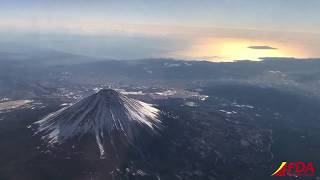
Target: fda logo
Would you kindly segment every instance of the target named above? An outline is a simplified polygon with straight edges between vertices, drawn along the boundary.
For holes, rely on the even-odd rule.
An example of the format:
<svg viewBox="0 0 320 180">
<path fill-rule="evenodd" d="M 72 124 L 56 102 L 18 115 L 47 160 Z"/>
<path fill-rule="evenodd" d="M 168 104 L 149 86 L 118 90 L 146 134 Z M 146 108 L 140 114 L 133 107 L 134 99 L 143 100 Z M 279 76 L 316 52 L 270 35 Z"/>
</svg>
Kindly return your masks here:
<svg viewBox="0 0 320 180">
<path fill-rule="evenodd" d="M 315 169 L 312 162 L 304 163 L 306 162 L 282 162 L 278 169 L 270 176 L 296 176 L 294 177 L 303 176 L 314 176 L 315 174 Z"/>
</svg>

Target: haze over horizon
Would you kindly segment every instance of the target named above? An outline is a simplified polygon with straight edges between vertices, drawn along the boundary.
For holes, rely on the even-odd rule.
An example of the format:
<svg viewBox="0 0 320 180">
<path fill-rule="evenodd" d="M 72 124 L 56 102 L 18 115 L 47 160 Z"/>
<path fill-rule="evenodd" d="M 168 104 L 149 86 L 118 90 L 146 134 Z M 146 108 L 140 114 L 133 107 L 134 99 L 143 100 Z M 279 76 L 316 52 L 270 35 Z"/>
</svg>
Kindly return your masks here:
<svg viewBox="0 0 320 180">
<path fill-rule="evenodd" d="M 0 0 L 0 47 L 2 51 L 18 49 L 19 46 L 46 48 L 79 54 L 116 59 L 163 58 L 195 59 L 220 61 L 241 60 L 257 60 L 261 57 L 280 57 L 313 58 L 320 57 L 320 21 L 315 17 L 320 17 L 320 1 L 314 0 L 301 1 L 297 0 L 262 0 L 258 1 L 248 0 L 194 1 L 190 0 L 158 1 L 137 0 L 127 1 L 101 1 L 97 0 L 89 1 L 65 1 L 61 0 L 49 1 L 32 0 L 23 2 L 16 0 Z"/>
</svg>

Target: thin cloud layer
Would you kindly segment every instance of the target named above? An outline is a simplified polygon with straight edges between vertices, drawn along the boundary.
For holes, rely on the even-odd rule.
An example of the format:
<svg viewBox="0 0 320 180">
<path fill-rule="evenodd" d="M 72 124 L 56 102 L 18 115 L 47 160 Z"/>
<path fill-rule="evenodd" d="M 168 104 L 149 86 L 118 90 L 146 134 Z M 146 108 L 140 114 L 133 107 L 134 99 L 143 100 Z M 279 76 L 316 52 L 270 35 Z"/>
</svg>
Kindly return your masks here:
<svg viewBox="0 0 320 180">
<path fill-rule="evenodd" d="M 261 46 L 249 46 L 248 48 L 252 49 L 263 50 L 275 50 L 279 49 L 274 47 L 263 45 Z"/>
</svg>

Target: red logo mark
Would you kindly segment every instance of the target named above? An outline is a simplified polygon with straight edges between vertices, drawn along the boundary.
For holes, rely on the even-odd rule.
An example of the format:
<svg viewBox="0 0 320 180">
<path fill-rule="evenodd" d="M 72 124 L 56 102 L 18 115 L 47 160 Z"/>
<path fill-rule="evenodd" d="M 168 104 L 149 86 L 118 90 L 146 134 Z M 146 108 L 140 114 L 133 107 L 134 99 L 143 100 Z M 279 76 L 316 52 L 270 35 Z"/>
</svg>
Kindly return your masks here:
<svg viewBox="0 0 320 180">
<path fill-rule="evenodd" d="M 314 176 L 315 174 L 315 169 L 312 162 L 304 163 L 306 162 L 282 162 L 278 169 L 270 176 L 297 176 L 295 177 L 302 176 Z"/>
</svg>

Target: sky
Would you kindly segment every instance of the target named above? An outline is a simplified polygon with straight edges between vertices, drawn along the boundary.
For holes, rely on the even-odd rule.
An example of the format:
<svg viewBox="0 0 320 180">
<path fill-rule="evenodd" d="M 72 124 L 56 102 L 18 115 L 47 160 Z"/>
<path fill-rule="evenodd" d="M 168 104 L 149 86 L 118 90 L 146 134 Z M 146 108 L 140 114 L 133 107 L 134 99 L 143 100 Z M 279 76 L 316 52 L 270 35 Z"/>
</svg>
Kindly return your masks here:
<svg viewBox="0 0 320 180">
<path fill-rule="evenodd" d="M 102 0 L 30 0 L 26 1 L 18 0 L 0 0 L 0 48 L 6 49 L 6 44 L 27 44 L 80 54 L 117 59 L 160 58 L 173 58 L 199 60 L 226 61 L 237 60 L 257 60 L 261 57 L 282 57 L 313 58 L 320 57 L 320 0 L 314 0 L 189 0 L 124 0 L 120 1 Z"/>
</svg>

